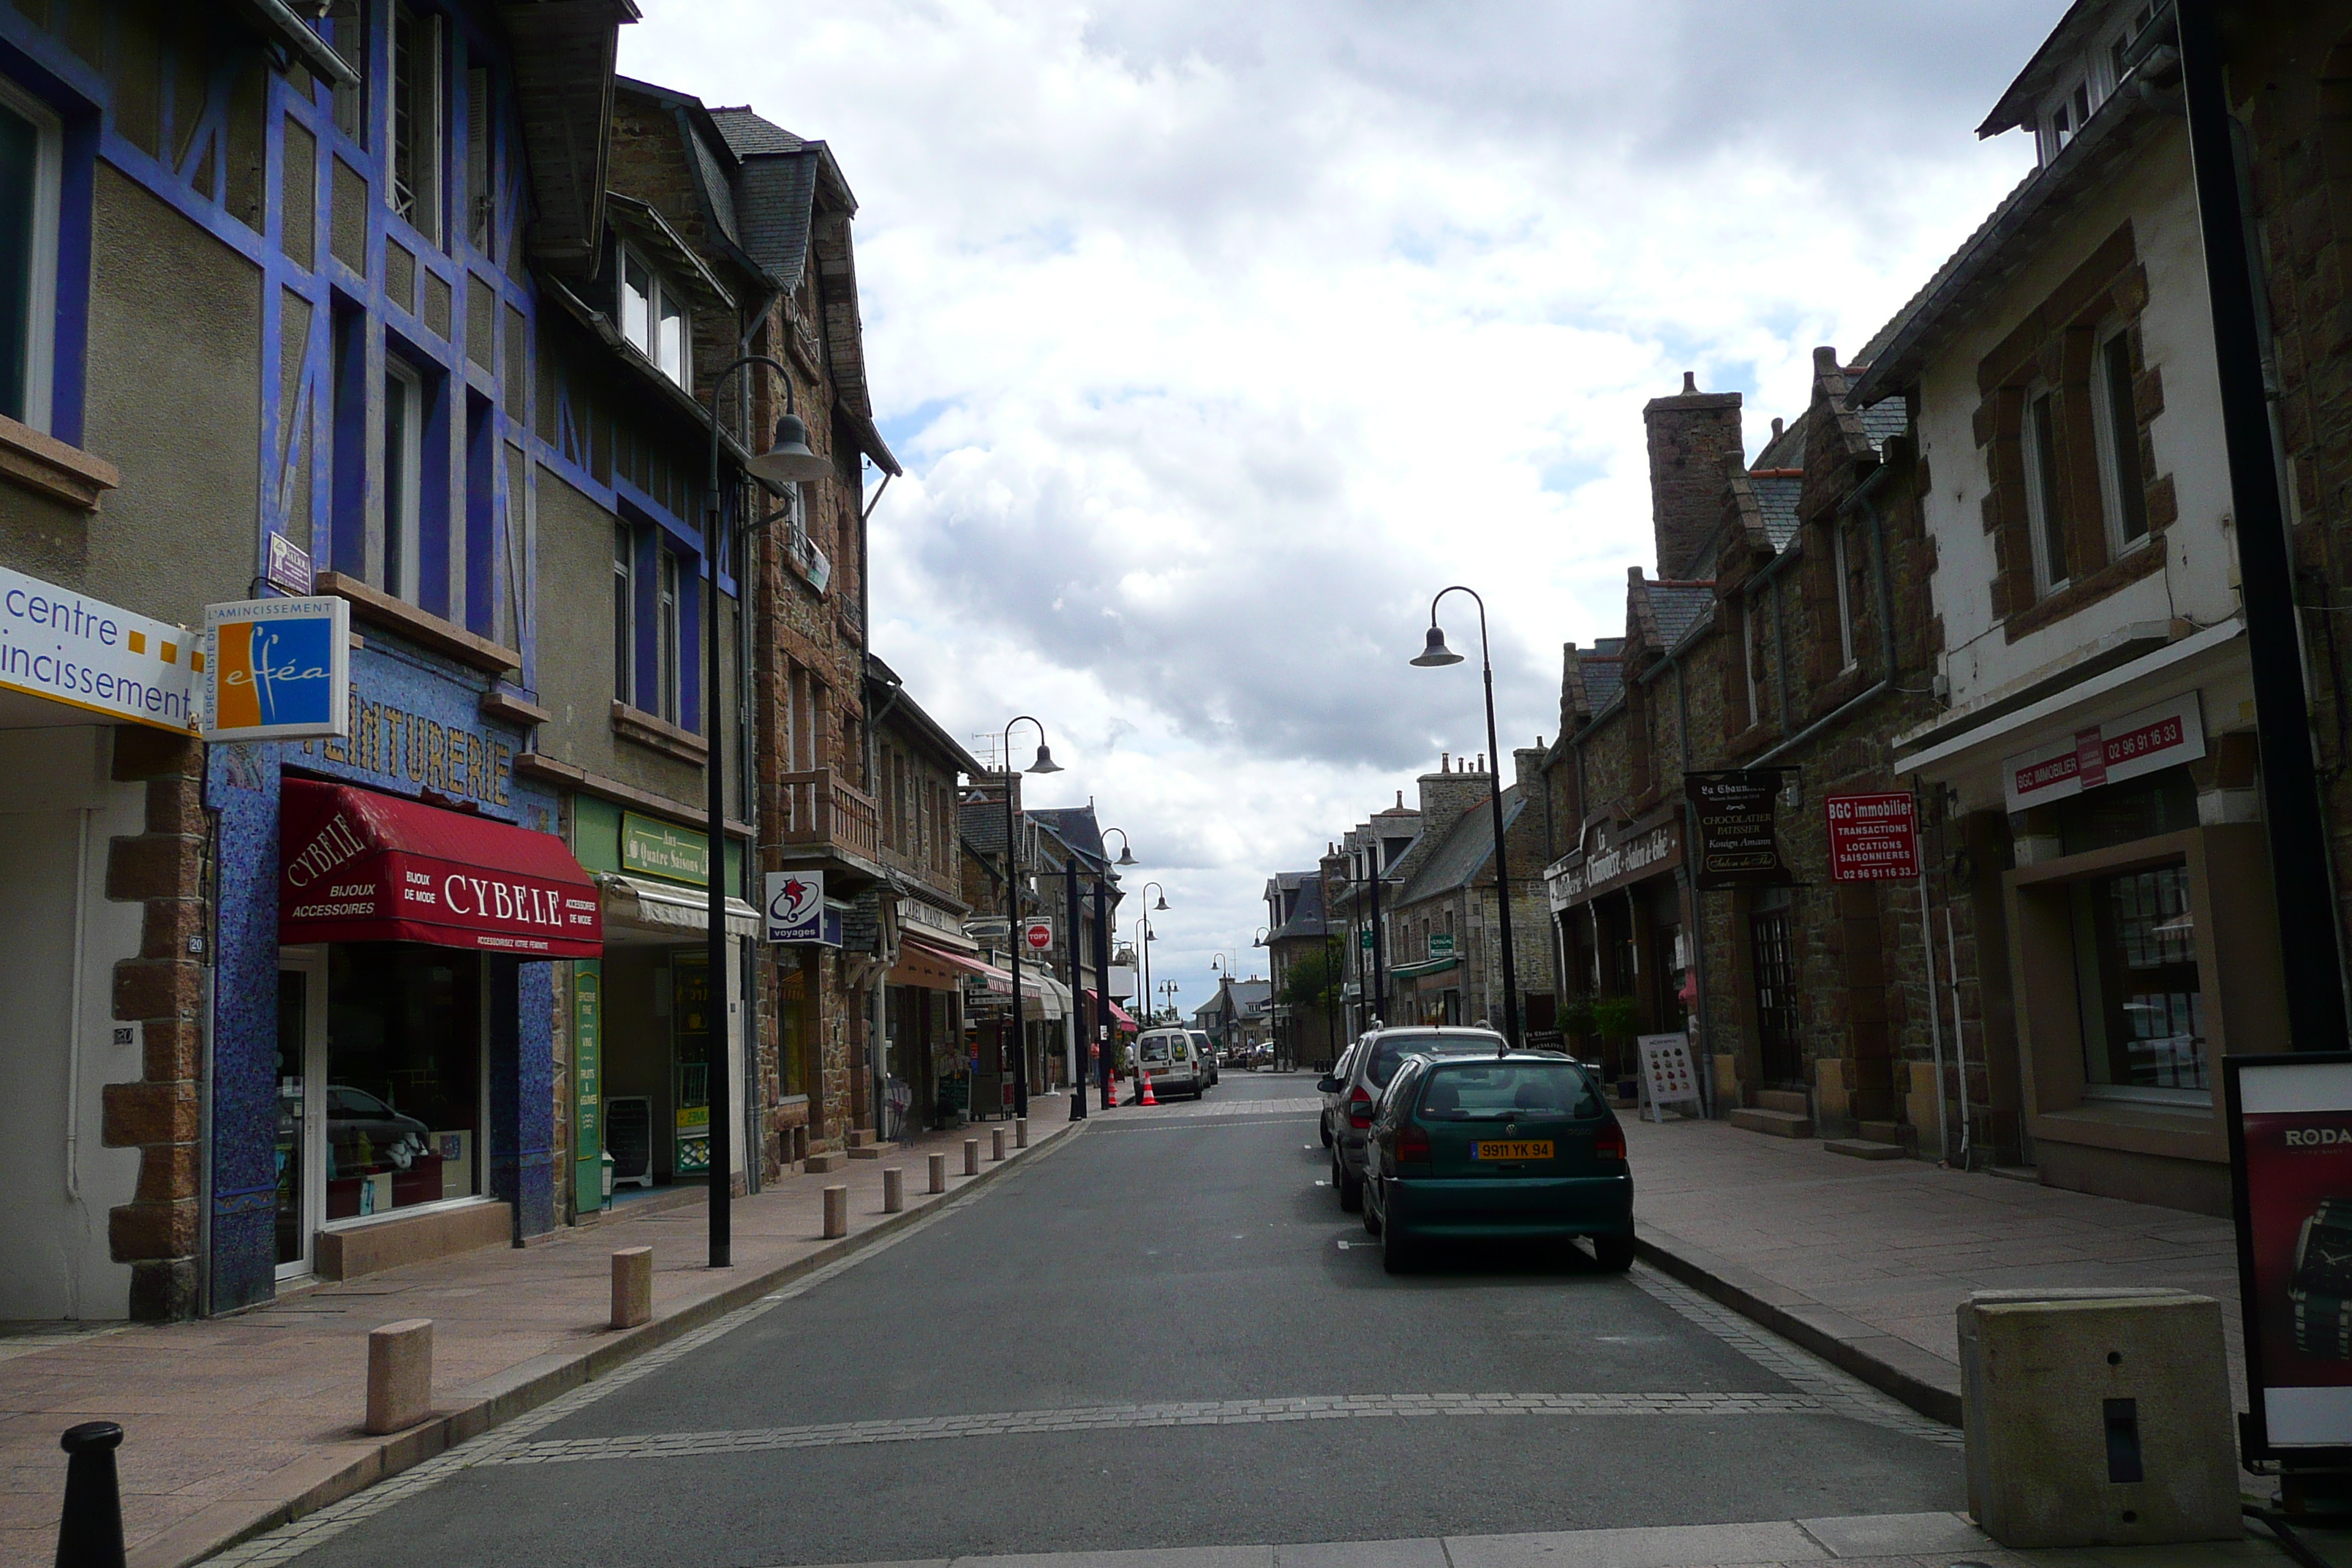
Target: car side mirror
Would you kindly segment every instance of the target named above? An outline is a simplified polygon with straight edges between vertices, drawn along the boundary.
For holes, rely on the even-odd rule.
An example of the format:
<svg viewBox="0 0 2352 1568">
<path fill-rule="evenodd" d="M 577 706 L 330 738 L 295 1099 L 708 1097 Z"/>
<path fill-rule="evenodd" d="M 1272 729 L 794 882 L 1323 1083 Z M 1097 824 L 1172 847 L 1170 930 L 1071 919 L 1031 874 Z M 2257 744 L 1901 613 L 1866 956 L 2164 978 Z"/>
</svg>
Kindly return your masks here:
<svg viewBox="0 0 2352 1568">
<path fill-rule="evenodd" d="M 1328 1075 L 1318 1080 L 1317 1090 L 1322 1093 L 1336 1093 L 1341 1087 L 1339 1080 L 1335 1077 Z"/>
</svg>

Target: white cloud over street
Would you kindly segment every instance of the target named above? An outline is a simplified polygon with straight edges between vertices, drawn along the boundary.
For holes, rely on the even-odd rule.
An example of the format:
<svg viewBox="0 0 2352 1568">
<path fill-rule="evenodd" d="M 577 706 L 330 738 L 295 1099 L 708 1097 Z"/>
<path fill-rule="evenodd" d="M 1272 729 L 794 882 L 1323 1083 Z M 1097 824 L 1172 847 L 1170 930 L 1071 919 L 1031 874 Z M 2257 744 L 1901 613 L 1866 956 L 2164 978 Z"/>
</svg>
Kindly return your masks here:
<svg viewBox="0 0 2352 1568">
<path fill-rule="evenodd" d="M 1560 645 L 1620 632 L 1626 568 L 1652 564 L 1641 406 L 1695 370 L 1702 388 L 1746 393 L 1752 453 L 1771 416 L 1801 412 L 1814 344 L 1857 349 L 1975 226 L 2031 161 L 2018 136 L 1979 144 L 1971 130 L 2063 8 L 2061 0 L 1794 5 L 1731 0 L 1405 5 L 1401 1 L 1065 0 L 644 0 L 645 25 L 623 29 L 621 68 L 828 142 L 858 197 L 857 266 L 877 414 L 906 468 L 872 523 L 874 645 L 950 731 L 972 738 L 1024 710 L 1043 717 L 1066 773 L 1033 784 L 1034 805 L 1097 803 L 1168 891 L 1153 977 L 1180 979 L 1187 1007 L 1207 998 L 1210 952 L 1247 953 L 1266 872 L 1310 866 L 1329 839 L 1450 752 L 1485 751 L 1475 666 L 1412 669 L 1433 592 L 1462 581 L 1487 598 L 1505 748 L 1555 732 Z M 1477 638 L 1458 597 L 1445 617 L 1457 650 Z"/>
</svg>

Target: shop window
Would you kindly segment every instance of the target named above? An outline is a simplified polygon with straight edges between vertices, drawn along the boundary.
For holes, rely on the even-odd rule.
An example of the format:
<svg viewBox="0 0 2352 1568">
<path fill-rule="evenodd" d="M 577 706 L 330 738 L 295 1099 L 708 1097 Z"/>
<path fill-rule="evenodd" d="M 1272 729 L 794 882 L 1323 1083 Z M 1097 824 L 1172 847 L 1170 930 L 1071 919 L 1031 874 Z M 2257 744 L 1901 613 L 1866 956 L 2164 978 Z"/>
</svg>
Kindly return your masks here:
<svg viewBox="0 0 2352 1568">
<path fill-rule="evenodd" d="M 60 196 L 60 126 L 56 117 L 29 98 L 0 81 L 0 415 L 46 433 L 51 428 L 51 367 Z"/>
<path fill-rule="evenodd" d="M 2065 519 L 2056 444 L 2058 422 L 2053 394 L 2044 387 L 2030 393 L 2024 431 L 2027 502 L 2037 589 L 2045 594 L 2064 585 L 2069 576 Z"/>
<path fill-rule="evenodd" d="M 612 598 L 612 654 L 614 698 L 627 706 L 635 704 L 636 579 L 635 531 L 625 524 L 615 523 L 614 532 Z"/>
<path fill-rule="evenodd" d="M 326 1218 L 331 1222 L 479 1194 L 485 1077 L 481 1034 L 480 960 L 472 952 L 394 943 L 351 943 L 330 949 L 326 1108 Z"/>
<path fill-rule="evenodd" d="M 388 195 L 393 210 L 432 243 L 440 243 L 440 166 L 443 154 L 441 127 L 442 25 L 439 16 L 420 15 L 402 0 L 395 0 L 391 11 L 392 133 Z"/>
<path fill-rule="evenodd" d="M 2210 1091 L 2201 986 L 2188 868 L 2178 864 L 2081 881 L 2069 887 L 2087 1095 L 2210 1104 Z"/>
<path fill-rule="evenodd" d="M 2140 470 L 2138 437 L 2128 332 L 2116 326 L 2098 343 L 2092 370 L 2094 425 L 2098 447 L 2100 489 L 2111 555 L 2118 552 L 2148 535 L 2145 489 Z"/>
<path fill-rule="evenodd" d="M 383 588 L 394 596 L 415 604 L 419 599 L 425 405 L 423 380 L 416 371 L 400 360 L 387 356 L 383 391 Z"/>
<path fill-rule="evenodd" d="M 2164 770 L 2142 779 L 2087 791 L 2060 803 L 2056 812 L 2062 854 L 2073 855 L 2112 847 L 2158 835 L 2192 829 L 2199 826 L 2195 784 L 2186 766 Z"/>
</svg>

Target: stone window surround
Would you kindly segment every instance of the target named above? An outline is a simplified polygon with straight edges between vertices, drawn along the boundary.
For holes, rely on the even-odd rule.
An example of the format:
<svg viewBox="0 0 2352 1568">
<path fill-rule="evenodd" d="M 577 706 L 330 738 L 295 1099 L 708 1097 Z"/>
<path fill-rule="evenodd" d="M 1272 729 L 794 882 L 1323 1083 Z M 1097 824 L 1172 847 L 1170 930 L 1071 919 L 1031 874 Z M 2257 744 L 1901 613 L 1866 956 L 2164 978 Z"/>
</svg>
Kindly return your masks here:
<svg viewBox="0 0 2352 1568">
<path fill-rule="evenodd" d="M 2147 284 L 2127 219 L 1979 363 L 1975 437 L 1990 482 L 1981 508 L 1985 531 L 1995 539 L 1996 563 L 1991 609 L 2010 643 L 2043 628 L 2162 568 L 2166 557 L 2160 537 L 2178 513 L 2171 476 L 2158 475 L 2150 427 L 2164 407 L 2160 368 L 2146 363 L 2138 321 L 2147 303 Z M 2134 364 L 2135 463 L 2145 488 L 2147 534 L 2117 551 L 2110 547 L 2100 473 L 2095 369 L 2103 327 L 2118 321 Z M 2055 405 L 2059 487 L 2065 500 L 2069 578 L 2053 593 L 2040 592 L 2033 565 L 2023 432 L 2029 391 L 2040 384 L 2049 387 Z"/>
</svg>

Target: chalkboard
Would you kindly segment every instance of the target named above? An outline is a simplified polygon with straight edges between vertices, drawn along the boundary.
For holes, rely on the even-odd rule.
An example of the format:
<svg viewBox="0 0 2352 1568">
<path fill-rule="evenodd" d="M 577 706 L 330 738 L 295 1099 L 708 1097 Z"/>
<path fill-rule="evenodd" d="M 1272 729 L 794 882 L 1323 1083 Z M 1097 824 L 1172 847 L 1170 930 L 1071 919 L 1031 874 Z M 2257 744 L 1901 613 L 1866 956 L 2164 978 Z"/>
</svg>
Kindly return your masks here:
<svg viewBox="0 0 2352 1568">
<path fill-rule="evenodd" d="M 606 1101 L 605 1147 L 614 1160 L 615 1185 L 634 1184 L 646 1188 L 653 1185 L 650 1099 L 642 1097 L 613 1097 Z"/>
</svg>

